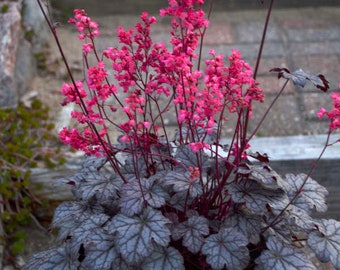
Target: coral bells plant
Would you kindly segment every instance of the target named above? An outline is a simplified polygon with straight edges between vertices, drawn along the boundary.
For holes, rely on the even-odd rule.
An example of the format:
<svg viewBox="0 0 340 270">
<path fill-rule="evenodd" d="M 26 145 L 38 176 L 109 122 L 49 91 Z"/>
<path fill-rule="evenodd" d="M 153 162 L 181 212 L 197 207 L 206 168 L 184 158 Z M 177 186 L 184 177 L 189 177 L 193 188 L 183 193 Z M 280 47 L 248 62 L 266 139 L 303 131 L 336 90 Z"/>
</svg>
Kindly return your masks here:
<svg viewBox="0 0 340 270">
<path fill-rule="evenodd" d="M 311 254 L 322 262 L 331 262 L 335 268 L 340 269 L 340 221 L 312 218 L 313 211 L 324 212 L 328 208 L 325 201 L 327 190 L 310 177 L 315 165 L 305 174 L 281 176 L 272 169 L 267 155 L 250 151 L 251 139 L 270 110 L 270 106 L 255 130 L 248 132 L 248 123 L 251 119 L 253 102 L 263 102 L 264 94 L 255 78 L 256 74 L 243 59 L 239 50 L 233 50 L 228 58 L 210 51 L 210 55 L 201 68 L 202 46 L 209 20 L 202 8 L 203 0 L 169 0 L 169 6 L 160 11 L 160 16 L 171 17 L 170 44 L 153 42 L 150 31 L 157 19 L 144 12 L 133 29 L 118 28 L 119 47 L 109 47 L 101 53 L 96 50 L 95 41 L 99 34 L 98 24 L 91 20 L 83 10 L 74 10 L 75 16 L 70 21 L 79 31 L 79 39 L 84 40 L 82 49 L 86 64 L 95 59 L 95 65 L 87 65 L 85 79 L 76 82 L 70 72 L 71 83 L 62 85 L 63 105 L 74 103 L 80 108 L 71 114 L 84 128 L 64 128 L 59 135 L 63 142 L 86 153 L 81 170 L 72 176 L 59 179 L 57 183 L 70 185 L 76 200 L 62 203 L 55 212 L 51 227 L 58 229 L 57 246 L 33 255 L 24 269 L 167 269 L 316 269 L 311 260 Z M 283 92 L 289 80 L 303 87 L 308 80 L 325 92 L 329 87 L 324 75 L 310 75 L 298 70 L 291 73 L 288 69 L 273 68 L 279 77 L 286 80 L 278 96 Z M 339 128 L 339 93 L 333 93 L 334 107 L 332 111 L 320 110 L 317 116 L 330 118 L 329 134 Z M 222 144 L 222 132 L 232 115 L 237 116 L 233 136 L 229 145 Z M 165 113 L 176 114 L 177 130 L 171 134 L 165 125 Z M 64 55 L 53 24 L 44 13 L 58 44 L 63 57 Z M 109 135 L 116 129 L 122 134 L 116 139 Z M 320 159 L 325 149 L 332 144 L 328 137 Z M 308 255 L 305 247 L 309 247 Z"/>
</svg>

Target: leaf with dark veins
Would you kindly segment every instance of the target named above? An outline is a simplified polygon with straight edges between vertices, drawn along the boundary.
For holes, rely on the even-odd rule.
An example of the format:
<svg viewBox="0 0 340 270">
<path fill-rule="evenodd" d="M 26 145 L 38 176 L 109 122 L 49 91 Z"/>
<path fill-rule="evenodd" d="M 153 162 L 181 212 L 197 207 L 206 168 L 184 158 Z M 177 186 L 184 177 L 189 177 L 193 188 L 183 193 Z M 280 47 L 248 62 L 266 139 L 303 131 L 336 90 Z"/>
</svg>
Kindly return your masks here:
<svg viewBox="0 0 340 270">
<path fill-rule="evenodd" d="M 294 205 L 310 213 L 314 208 L 319 212 L 324 212 L 327 210 L 326 197 L 328 195 L 328 191 L 316 181 L 309 177 L 304 185 L 303 184 L 307 176 L 306 174 L 300 174 L 296 175 L 292 174 L 286 174 L 285 181 L 289 184 L 290 188 L 286 190 L 289 197 L 291 200 L 298 192 L 297 198 L 293 201 L 293 205 Z"/>
<path fill-rule="evenodd" d="M 120 203 L 123 214 L 132 215 L 140 213 L 145 205 L 145 201 L 149 205 L 155 208 L 158 208 L 164 205 L 167 199 L 169 199 L 169 195 L 163 190 L 161 186 L 154 184 L 156 179 L 144 179 L 144 178 L 140 180 L 140 184 L 136 181 L 139 181 L 136 179 L 125 184 L 121 187 L 120 194 Z"/>
<path fill-rule="evenodd" d="M 73 254 L 70 252 L 68 243 L 67 242 L 62 245 L 58 247 L 51 248 L 45 251 L 40 252 L 32 255 L 29 260 L 24 267 L 23 270 L 44 270 L 55 269 L 62 270 L 79 269 L 80 262 L 78 260 L 78 254 Z"/>
<path fill-rule="evenodd" d="M 164 248 L 166 247 L 160 247 L 162 248 L 158 248 L 148 257 L 147 258 L 142 265 L 142 269 L 145 270 L 155 269 L 164 270 L 185 270 L 184 265 L 184 260 L 180 252 L 174 248 L 172 247 Z"/>
<path fill-rule="evenodd" d="M 236 270 L 241 270 L 245 268 L 248 264 L 249 260 L 249 252 L 246 246 L 247 246 L 248 242 L 246 237 L 235 229 L 233 228 L 222 228 L 217 234 L 213 234 L 206 238 L 203 246 L 202 247 L 202 253 L 207 256 L 206 260 L 212 267 L 212 268 L 217 270 L 226 268 Z"/>
<path fill-rule="evenodd" d="M 248 179 L 242 179 L 237 183 L 231 184 L 228 190 L 231 196 L 233 201 L 237 203 L 245 203 L 246 207 L 251 211 L 255 213 L 260 213 L 264 211 L 267 204 L 274 209 L 281 210 L 285 208 L 289 204 L 289 200 L 285 192 L 281 189 L 271 190 L 273 189 L 266 189 L 260 184 L 256 181 Z"/>
<path fill-rule="evenodd" d="M 322 218 L 319 222 L 318 226 L 321 227 L 319 230 L 316 230 L 308 234 L 308 238 L 307 242 L 309 247 L 314 251 L 318 259 L 322 262 L 326 262 L 331 261 L 335 269 L 340 269 L 340 222 L 332 219 L 328 220 Z"/>
<path fill-rule="evenodd" d="M 295 71 L 291 73 L 287 68 L 274 68 L 269 71 L 271 72 L 278 72 L 278 76 L 279 80 L 282 77 L 286 79 L 291 79 L 294 84 L 299 86 L 304 87 L 306 83 L 306 80 L 308 80 L 314 84 L 317 88 L 325 92 L 329 89 L 329 83 L 326 78 L 322 74 L 316 75 L 311 75 L 306 73 L 301 69 L 295 70 Z"/>
<path fill-rule="evenodd" d="M 242 233 L 243 235 L 247 236 L 250 242 L 254 244 L 257 244 L 260 240 L 260 234 L 263 221 L 260 215 L 258 215 L 251 213 L 245 209 L 242 209 L 242 207 L 239 207 L 239 209 L 236 209 L 226 217 L 225 221 L 225 225 L 228 227 L 232 227 L 236 229 Z"/>
<path fill-rule="evenodd" d="M 311 262 L 303 252 L 303 251 L 290 245 L 288 245 L 282 242 L 275 237 L 272 236 L 267 239 L 266 245 L 268 249 L 262 252 L 260 256 L 255 261 L 257 265 L 254 270 L 269 270 L 267 269 L 276 270 L 317 270 L 315 266 Z"/>
<path fill-rule="evenodd" d="M 170 222 L 168 219 L 163 216 L 160 212 L 150 208 L 146 208 L 141 215 L 131 217 L 121 214 L 116 215 L 108 225 L 107 224 L 109 230 L 118 233 L 116 240 L 117 247 L 125 260 L 130 263 L 138 263 L 151 254 L 155 250 L 155 246 L 159 245 L 164 247 L 167 246 L 170 240 L 170 231 L 165 225 Z"/>
<path fill-rule="evenodd" d="M 209 235 L 209 230 L 208 221 L 205 217 L 201 216 L 191 216 L 187 221 L 183 222 L 176 226 L 172 232 L 172 236 L 174 240 L 178 240 L 183 237 L 183 241 L 182 242 L 184 246 L 188 248 L 193 254 L 199 252 L 204 241 L 204 236 Z"/>
<path fill-rule="evenodd" d="M 64 202 L 56 208 L 54 216 L 51 225 L 52 228 L 59 228 L 58 235 L 57 239 L 62 240 L 60 239 L 64 239 L 69 235 L 73 233 L 73 232 L 82 222 L 91 217 L 92 213 L 88 208 L 83 202 Z"/>
<path fill-rule="evenodd" d="M 108 232 L 102 228 L 98 227 L 96 229 L 92 230 L 90 234 L 84 239 L 84 243 L 85 257 L 81 264 L 85 269 L 89 270 L 110 269 L 113 261 L 119 255 L 115 247 L 114 240 L 114 234 Z"/>
<path fill-rule="evenodd" d="M 193 197 L 193 198 L 202 194 L 202 187 L 199 183 L 199 180 L 197 179 L 194 180 L 192 184 L 190 181 L 190 174 L 187 170 L 187 172 L 173 171 L 171 171 L 165 176 L 164 181 L 164 185 L 172 185 L 175 192 L 189 191 L 190 196 Z"/>
</svg>

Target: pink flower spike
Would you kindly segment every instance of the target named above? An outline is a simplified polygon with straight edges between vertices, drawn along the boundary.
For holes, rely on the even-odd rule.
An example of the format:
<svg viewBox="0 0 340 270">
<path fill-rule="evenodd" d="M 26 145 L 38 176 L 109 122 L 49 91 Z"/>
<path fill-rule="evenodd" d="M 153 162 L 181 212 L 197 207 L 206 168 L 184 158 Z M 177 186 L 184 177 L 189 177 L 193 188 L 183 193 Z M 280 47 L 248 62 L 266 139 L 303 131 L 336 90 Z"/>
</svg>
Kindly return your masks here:
<svg viewBox="0 0 340 270">
<path fill-rule="evenodd" d="M 319 112 L 317 113 L 317 117 L 321 119 L 327 112 L 324 108 L 320 108 Z"/>
<path fill-rule="evenodd" d="M 87 54 L 93 49 L 93 44 L 89 43 L 86 43 L 82 45 L 83 49 L 83 51 L 86 55 Z"/>
<path fill-rule="evenodd" d="M 149 128 L 151 124 L 149 123 L 151 122 L 145 122 L 147 121 L 143 122 L 143 126 L 147 129 Z"/>
</svg>

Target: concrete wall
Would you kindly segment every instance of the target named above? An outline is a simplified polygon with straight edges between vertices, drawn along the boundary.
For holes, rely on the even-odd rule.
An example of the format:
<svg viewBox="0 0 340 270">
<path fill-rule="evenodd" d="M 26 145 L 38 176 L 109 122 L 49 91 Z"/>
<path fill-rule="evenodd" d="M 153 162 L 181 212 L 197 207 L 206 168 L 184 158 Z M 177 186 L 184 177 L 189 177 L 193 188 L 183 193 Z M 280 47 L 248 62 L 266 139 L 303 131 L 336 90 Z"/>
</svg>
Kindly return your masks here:
<svg viewBox="0 0 340 270">
<path fill-rule="evenodd" d="M 158 13 L 159 9 L 167 5 L 167 0 L 150 0 L 146 1 L 134 0 L 101 0 L 99 5 L 97 1 L 89 0 L 75 0 L 71 1 L 67 0 L 51 0 L 52 5 L 67 16 L 69 16 L 74 8 L 82 8 L 91 12 L 92 16 L 115 14 L 139 14 L 144 10 L 150 13 L 154 12 Z M 215 0 L 215 6 L 216 10 L 227 11 L 245 9 L 263 8 L 262 1 L 264 2 L 264 6 L 267 6 L 270 0 Z M 275 8 L 288 8 L 307 7 L 330 6 L 338 6 L 340 5 L 338 0 L 277 0 L 273 3 Z"/>
<path fill-rule="evenodd" d="M 17 0 L 15 1 L 0 1 L 0 107 L 5 108 L 12 107 L 16 107 L 20 98 L 24 95 L 37 71 L 35 55 L 41 52 L 47 44 L 48 36 L 48 31 L 46 23 L 38 6 L 36 0 Z"/>
</svg>

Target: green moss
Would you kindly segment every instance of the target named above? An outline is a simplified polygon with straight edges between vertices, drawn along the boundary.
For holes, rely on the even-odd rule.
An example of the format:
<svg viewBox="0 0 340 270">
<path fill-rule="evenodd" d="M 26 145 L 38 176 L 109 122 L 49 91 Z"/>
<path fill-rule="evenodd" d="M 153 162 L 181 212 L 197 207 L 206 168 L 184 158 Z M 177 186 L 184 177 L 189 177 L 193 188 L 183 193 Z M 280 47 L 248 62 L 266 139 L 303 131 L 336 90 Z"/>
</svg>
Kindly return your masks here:
<svg viewBox="0 0 340 270">
<path fill-rule="evenodd" d="M 4 202 L 3 204 L 4 210 L 1 214 L 2 221 L 4 225 L 7 245 L 9 251 L 14 255 L 18 254 L 24 249 L 26 236 L 19 228 L 31 222 L 31 217 L 36 206 L 40 204 L 31 194 L 30 175 L 30 169 L 39 163 L 51 168 L 63 162 L 58 147 L 59 143 L 57 138 L 51 131 L 54 127 L 48 119 L 48 108 L 43 105 L 40 101 L 34 100 L 30 109 L 20 104 L 16 109 L 4 109 L 0 110 L 0 128 L 2 132 L 0 134 L 0 166 L 2 169 L 0 173 L 0 193 Z"/>
<path fill-rule="evenodd" d="M 6 13 L 9 9 L 9 5 L 5 4 L 3 4 L 1 8 L 1 13 Z"/>
</svg>

